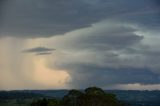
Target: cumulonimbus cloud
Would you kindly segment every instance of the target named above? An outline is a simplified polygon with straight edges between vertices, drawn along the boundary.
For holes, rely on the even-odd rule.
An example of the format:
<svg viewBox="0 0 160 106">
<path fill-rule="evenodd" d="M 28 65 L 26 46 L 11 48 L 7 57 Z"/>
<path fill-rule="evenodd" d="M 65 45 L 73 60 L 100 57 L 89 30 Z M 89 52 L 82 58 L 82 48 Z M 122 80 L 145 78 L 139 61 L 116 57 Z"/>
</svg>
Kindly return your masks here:
<svg viewBox="0 0 160 106">
<path fill-rule="evenodd" d="M 158 0 L 121 0 L 117 1 L 109 0 L 22 0 L 3 0 L 3 5 L 0 10 L 2 17 L 0 17 L 0 37 L 4 37 L 8 36 L 25 40 L 31 40 L 30 45 L 38 44 L 53 45 L 59 52 L 54 51 L 55 49 L 46 47 L 36 47 L 23 50 L 22 53 L 32 53 L 36 55 L 50 55 L 53 51 L 56 55 L 47 56 L 45 57 L 48 68 L 58 69 L 67 71 L 73 79 L 69 84 L 70 87 L 84 87 L 96 85 L 103 87 L 108 85 L 127 84 L 134 84 L 134 83 L 150 85 L 155 84 L 160 84 L 160 78 L 159 65 L 160 61 L 159 40 L 160 39 L 159 34 L 160 27 L 159 2 Z M 10 57 L 14 57 L 14 59 L 8 61 L 16 59 L 14 55 L 18 53 L 9 52 L 12 53 Z M 13 48 L 9 48 L 9 51 L 17 51 Z M 18 65 L 13 60 L 14 65 L 13 66 Z M 39 39 L 37 38 L 45 38 L 45 40 Z M 16 74 L 22 70 L 19 69 Z M 63 36 L 56 36 L 58 35 L 65 35 Z M 37 40 L 30 38 L 36 38 Z M 41 59 L 41 56 L 37 57 Z M 13 67 L 10 69 L 13 70 Z"/>
</svg>

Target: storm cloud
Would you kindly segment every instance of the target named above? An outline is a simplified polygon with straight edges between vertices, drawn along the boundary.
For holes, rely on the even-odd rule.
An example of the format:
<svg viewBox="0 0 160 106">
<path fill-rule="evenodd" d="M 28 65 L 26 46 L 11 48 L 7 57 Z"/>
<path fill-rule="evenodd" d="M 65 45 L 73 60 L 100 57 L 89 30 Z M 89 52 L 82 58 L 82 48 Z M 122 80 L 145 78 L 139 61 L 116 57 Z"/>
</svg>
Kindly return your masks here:
<svg viewBox="0 0 160 106">
<path fill-rule="evenodd" d="M 148 28 L 156 29 L 154 30 L 159 30 L 159 5 L 156 0 L 136 0 L 132 1 L 124 0 L 119 1 L 103 0 L 67 0 L 69 1 L 63 0 L 60 1 L 56 0 L 17 0 L 11 1 L 7 0 L 1 2 L 2 7 L 2 11 L 1 15 L 3 18 L 1 19 L 0 32 L 1 32 L 0 36 L 8 36 L 26 38 L 50 37 L 53 36 L 58 35 L 62 35 L 68 32 L 79 29 L 88 27 L 97 22 L 99 22 L 105 19 L 111 19 L 120 20 L 125 23 L 127 22 L 131 22 L 138 25 L 142 25 Z"/>
<path fill-rule="evenodd" d="M 53 40 L 54 41 L 58 40 L 59 42 L 53 43 L 54 45 L 60 43 L 61 45 L 59 48 L 63 50 L 62 54 L 58 57 L 54 58 L 54 60 L 50 59 L 48 65 L 52 68 L 65 69 L 69 70 L 67 72 L 72 76 L 72 80 L 69 84 L 73 87 L 77 87 L 77 88 L 90 86 L 97 85 L 105 88 L 105 87 L 113 85 L 122 84 L 135 84 L 137 83 L 143 85 L 150 85 L 159 84 L 160 73 L 159 72 L 159 50 L 157 50 L 157 47 L 152 47 L 148 42 L 144 42 L 148 39 L 144 33 L 137 33 L 142 30 L 137 28 L 132 27 L 128 24 L 123 24 L 120 22 L 104 21 L 93 25 L 93 27 L 83 29 L 69 33 L 62 37 L 58 37 L 57 39 Z"/>
<path fill-rule="evenodd" d="M 121 0 L 117 1 L 109 0 L 13 0 L 15 1 L 7 0 L 1 0 L 0 3 L 0 45 L 0 57 L 4 57 L 0 61 L 0 65 L 5 67 L 4 68 L 0 67 L 0 71 L 4 71 L 8 79 L 14 75 L 15 82 L 22 81 L 21 83 L 17 82 L 17 84 L 24 84 L 23 80 L 17 80 L 18 78 L 22 79 L 26 76 L 25 81 L 29 83 L 28 88 L 36 88 L 38 84 L 41 89 L 55 87 L 50 80 L 55 81 L 56 87 L 78 88 L 82 88 L 90 86 L 99 86 L 105 88 L 112 86 L 116 86 L 137 84 L 140 86 L 151 86 L 160 84 L 160 51 L 159 46 L 160 37 L 159 33 L 160 27 L 160 4 L 158 0 Z M 7 83 L 5 83 L 5 76 L 0 81 L 4 88 L 8 87 Z M 61 86 L 57 86 L 61 80 L 64 82 Z M 15 59 L 18 58 L 20 59 L 16 64 Z M 62 79 L 58 76 L 60 72 L 62 76 Z M 53 78 L 57 76 L 57 81 Z M 22 64 L 20 68 L 19 67 L 20 62 Z M 46 75 L 50 75 L 50 77 L 46 77 Z M 12 80 L 7 81 L 12 83 Z M 43 55 L 50 55 L 48 56 L 41 56 Z M 35 55 L 28 55 L 33 54 Z"/>
</svg>

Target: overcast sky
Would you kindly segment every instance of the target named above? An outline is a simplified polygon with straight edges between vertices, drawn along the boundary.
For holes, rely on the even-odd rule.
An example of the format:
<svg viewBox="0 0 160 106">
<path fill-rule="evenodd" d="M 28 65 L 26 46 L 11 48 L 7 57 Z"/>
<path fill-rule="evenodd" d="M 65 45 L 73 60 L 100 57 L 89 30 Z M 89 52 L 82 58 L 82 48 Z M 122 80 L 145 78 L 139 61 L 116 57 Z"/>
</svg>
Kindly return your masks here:
<svg viewBox="0 0 160 106">
<path fill-rule="evenodd" d="M 60 89 L 83 88 L 91 86 L 97 86 L 106 89 L 138 89 L 142 90 L 146 89 L 151 90 L 160 89 L 160 11 L 160 0 L 0 0 L 0 90 L 35 89 Z"/>
</svg>

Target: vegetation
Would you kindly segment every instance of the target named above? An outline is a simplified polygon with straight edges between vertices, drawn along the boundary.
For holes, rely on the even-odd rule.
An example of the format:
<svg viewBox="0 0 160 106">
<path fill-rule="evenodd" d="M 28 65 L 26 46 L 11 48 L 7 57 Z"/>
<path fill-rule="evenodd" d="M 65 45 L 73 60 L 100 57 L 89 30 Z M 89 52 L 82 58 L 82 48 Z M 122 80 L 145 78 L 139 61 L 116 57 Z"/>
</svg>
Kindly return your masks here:
<svg viewBox="0 0 160 106">
<path fill-rule="evenodd" d="M 37 94 L 29 92 L 21 91 L 23 92 L 19 91 L 0 91 L 0 101 L 5 100 L 17 99 L 21 99 L 34 98 L 43 97 L 43 95 L 39 94 Z"/>
<path fill-rule="evenodd" d="M 43 100 L 43 98 L 46 98 L 47 104 L 47 105 L 49 104 L 51 106 L 62 106 L 62 102 L 64 98 L 64 96 L 66 96 L 68 95 L 70 91 L 66 90 L 18 90 L 16 91 L 0 91 L 0 106 L 30 106 L 31 104 L 31 103 Z M 111 94 L 115 94 L 117 99 L 121 101 L 123 101 L 123 104 L 124 102 L 126 106 L 159 106 L 160 102 L 160 91 L 156 90 L 152 91 L 146 91 L 148 90 L 143 91 L 131 90 L 105 90 L 106 93 L 107 91 L 107 95 Z M 87 91 L 84 91 L 84 90 L 80 93 L 85 94 L 86 94 Z M 77 98 L 76 101 L 77 103 Z M 57 104 L 58 103 L 60 104 Z"/>
<path fill-rule="evenodd" d="M 45 99 L 45 98 L 40 100 L 34 101 L 31 103 L 31 106 L 125 106 L 117 100 L 115 95 L 114 94 L 106 93 L 101 89 L 96 87 L 89 87 L 91 88 L 87 88 L 84 92 L 82 92 L 78 90 L 70 90 L 67 95 L 64 96 L 62 100 L 52 99 Z"/>
</svg>

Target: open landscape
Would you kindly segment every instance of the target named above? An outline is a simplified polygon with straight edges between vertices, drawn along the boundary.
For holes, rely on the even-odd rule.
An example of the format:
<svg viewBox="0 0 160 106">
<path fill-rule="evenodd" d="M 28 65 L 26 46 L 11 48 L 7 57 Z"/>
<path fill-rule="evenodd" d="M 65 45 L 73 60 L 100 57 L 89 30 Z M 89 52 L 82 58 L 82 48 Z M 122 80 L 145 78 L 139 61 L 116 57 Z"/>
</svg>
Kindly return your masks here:
<svg viewBox="0 0 160 106">
<path fill-rule="evenodd" d="M 0 106 L 30 106 L 32 102 L 38 100 L 42 100 L 43 98 L 48 99 L 56 99 L 60 100 L 70 91 L 68 90 L 22 90 L 20 91 L 0 91 Z M 160 91 L 157 90 L 153 91 L 148 91 L 128 90 L 106 90 L 104 91 L 108 93 L 115 94 L 117 98 L 117 99 L 125 104 L 125 106 L 159 106 L 160 102 Z M 82 92 L 84 91 L 82 90 L 81 90 Z"/>
</svg>

